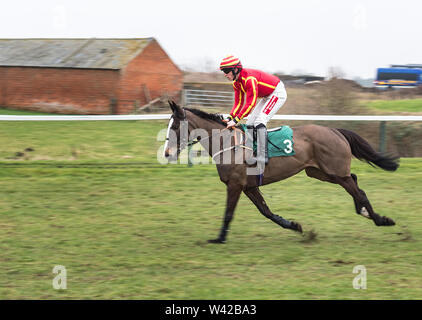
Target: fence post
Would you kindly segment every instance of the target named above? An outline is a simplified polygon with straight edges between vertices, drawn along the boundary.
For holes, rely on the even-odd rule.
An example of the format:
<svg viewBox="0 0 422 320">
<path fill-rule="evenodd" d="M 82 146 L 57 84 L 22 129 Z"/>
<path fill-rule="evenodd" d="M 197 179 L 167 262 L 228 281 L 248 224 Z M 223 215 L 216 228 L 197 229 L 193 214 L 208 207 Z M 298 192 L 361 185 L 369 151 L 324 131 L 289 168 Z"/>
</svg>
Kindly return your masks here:
<svg viewBox="0 0 422 320">
<path fill-rule="evenodd" d="M 192 146 L 190 144 L 188 147 L 188 167 L 192 167 L 193 165 L 191 158 L 190 154 L 191 155 Z"/>
<path fill-rule="evenodd" d="M 382 121 L 380 122 L 379 137 L 379 149 L 381 153 L 385 153 L 386 151 L 386 121 Z"/>
</svg>

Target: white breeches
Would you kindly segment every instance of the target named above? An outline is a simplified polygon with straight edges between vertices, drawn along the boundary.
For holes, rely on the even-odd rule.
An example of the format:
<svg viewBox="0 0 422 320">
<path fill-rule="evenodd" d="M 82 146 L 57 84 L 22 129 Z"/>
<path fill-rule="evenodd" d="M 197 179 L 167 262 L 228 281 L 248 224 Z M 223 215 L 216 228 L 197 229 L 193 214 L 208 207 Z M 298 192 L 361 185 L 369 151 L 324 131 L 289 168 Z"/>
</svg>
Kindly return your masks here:
<svg viewBox="0 0 422 320">
<path fill-rule="evenodd" d="M 246 122 L 246 125 L 252 125 L 255 127 L 262 123 L 266 126 L 268 122 L 272 117 L 284 104 L 287 99 L 287 94 L 284 85 L 282 81 L 276 86 L 273 92 L 269 95 L 260 99 L 257 104 L 253 110 L 249 115 Z"/>
</svg>

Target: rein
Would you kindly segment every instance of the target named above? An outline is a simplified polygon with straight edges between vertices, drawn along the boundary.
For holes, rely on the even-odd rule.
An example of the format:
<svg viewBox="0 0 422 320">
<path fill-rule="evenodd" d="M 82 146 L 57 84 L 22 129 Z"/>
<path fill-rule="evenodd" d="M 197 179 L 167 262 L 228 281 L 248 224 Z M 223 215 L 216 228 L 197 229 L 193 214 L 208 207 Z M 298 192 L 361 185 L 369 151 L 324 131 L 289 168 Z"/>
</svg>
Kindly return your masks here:
<svg viewBox="0 0 422 320">
<path fill-rule="evenodd" d="M 235 141 L 235 145 L 227 148 L 225 148 L 217 152 L 213 155 L 212 154 L 212 159 L 213 159 L 218 155 L 230 150 L 235 149 L 238 147 L 243 148 L 247 150 L 251 150 L 252 152 L 252 148 L 246 146 L 241 143 L 243 143 L 243 139 L 239 144 L 237 140 L 237 136 L 235 133 L 234 137 Z M 189 142 L 188 142 L 187 146 L 190 147 L 195 144 L 201 141 L 201 139 L 194 140 Z M 216 135 L 221 135 L 222 132 L 229 129 L 225 128 L 220 133 L 214 134 L 210 136 L 205 137 L 205 139 L 207 139 L 211 138 Z M 236 128 L 234 128 L 234 130 L 239 130 L 240 132 L 240 129 Z"/>
<path fill-rule="evenodd" d="M 187 147 L 190 147 L 201 141 L 202 138 L 194 140 L 190 141 L 189 142 L 188 140 Z M 204 139 L 209 139 L 213 137 L 214 136 L 219 135 L 224 131 L 228 129 L 226 128 L 222 130 L 221 131 L 221 132 L 204 137 Z M 183 110 L 184 114 L 184 118 L 183 120 L 188 122 L 186 114 L 186 110 L 184 108 Z M 235 138 L 236 140 L 236 137 Z"/>
<path fill-rule="evenodd" d="M 227 151 L 229 151 L 237 148 L 238 147 L 243 148 L 247 150 L 251 150 L 252 152 L 252 148 L 248 147 L 243 144 L 243 138 L 239 143 L 238 141 L 236 133 L 234 136 L 235 143 L 234 146 L 228 147 L 221 150 L 212 155 L 212 157 L 213 161 L 215 157 Z M 201 139 L 196 139 L 198 140 L 195 140 L 188 142 L 187 146 L 190 147 L 195 144 L 201 141 Z M 226 127 L 225 129 L 221 130 L 221 132 L 206 137 L 203 139 L 209 139 L 216 135 L 221 135 L 223 131 L 228 130 Z M 241 131 L 241 130 L 237 128 L 233 128 L 233 130 L 236 130 Z"/>
<path fill-rule="evenodd" d="M 198 138 L 195 140 L 189 141 L 187 144 L 188 147 L 192 147 L 190 146 L 194 145 L 202 140 L 202 138 L 198 139 Z M 203 138 L 204 139 L 209 139 L 213 137 L 213 136 L 220 135 L 224 130 L 228 130 L 227 129 L 226 127 L 225 129 L 221 130 L 221 132 L 211 135 L 209 135 Z"/>
<path fill-rule="evenodd" d="M 239 144 L 238 141 L 237 136 L 235 133 L 234 138 L 235 145 L 221 150 L 212 155 L 212 159 L 218 155 L 222 154 L 224 152 L 234 149 L 238 147 L 253 151 L 252 150 L 252 149 L 243 145 L 243 139 L 242 139 Z M 225 130 L 229 130 L 229 129 L 225 128 L 220 131 L 220 132 L 210 135 L 207 136 L 203 138 L 200 137 L 186 143 L 186 147 L 191 147 L 199 142 L 203 139 L 210 139 L 215 136 L 221 135 Z M 186 110 L 183 109 L 184 113 L 184 121 L 188 121 L 186 115 Z M 234 128 L 230 130 L 236 130 L 242 132 L 239 128 L 235 127 Z M 247 136 L 245 132 L 245 136 L 247 139 Z M 243 138 L 243 134 L 242 137 Z"/>
</svg>

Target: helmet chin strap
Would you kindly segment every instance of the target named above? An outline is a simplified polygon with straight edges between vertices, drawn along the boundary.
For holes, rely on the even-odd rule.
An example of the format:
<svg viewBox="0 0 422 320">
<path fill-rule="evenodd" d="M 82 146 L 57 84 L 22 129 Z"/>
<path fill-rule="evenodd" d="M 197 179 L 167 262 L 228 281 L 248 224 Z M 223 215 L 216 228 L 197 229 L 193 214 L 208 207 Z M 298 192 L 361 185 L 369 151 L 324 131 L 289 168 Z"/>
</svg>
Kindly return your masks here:
<svg viewBox="0 0 422 320">
<path fill-rule="evenodd" d="M 240 72 L 239 68 L 236 67 L 232 69 L 234 70 L 232 71 L 234 76 L 234 80 L 237 80 L 237 77 Z M 235 68 L 237 70 L 235 73 Z"/>
</svg>

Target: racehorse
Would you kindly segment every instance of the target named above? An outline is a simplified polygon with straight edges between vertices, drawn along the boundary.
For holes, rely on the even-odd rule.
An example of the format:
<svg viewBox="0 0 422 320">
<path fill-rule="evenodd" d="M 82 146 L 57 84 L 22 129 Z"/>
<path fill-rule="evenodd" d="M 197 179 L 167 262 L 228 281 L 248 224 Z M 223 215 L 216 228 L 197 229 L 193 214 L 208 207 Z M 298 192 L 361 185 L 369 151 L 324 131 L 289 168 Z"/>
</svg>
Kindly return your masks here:
<svg viewBox="0 0 422 320">
<path fill-rule="evenodd" d="M 399 166 L 399 158 L 381 154 L 374 150 L 369 143 L 357 134 L 351 131 L 343 129 L 337 129 L 316 125 L 305 125 L 292 128 L 293 134 L 295 155 L 284 157 L 271 157 L 265 168 L 262 186 L 285 179 L 305 170 L 309 177 L 340 185 L 353 197 L 356 213 L 372 220 L 376 226 L 391 226 L 396 224 L 392 219 L 375 213 L 364 191 L 358 187 L 357 176 L 350 171 L 352 156 L 373 166 L 375 165 L 387 171 L 395 171 Z M 228 137 L 232 140 L 232 133 L 228 130 L 221 114 L 210 114 L 196 109 L 182 108 L 173 101 L 169 101 L 172 113 L 167 132 L 173 131 L 177 139 L 167 139 L 164 155 L 169 161 L 176 160 L 182 149 L 196 142 L 200 142 L 214 160 L 216 154 L 221 157 L 226 153 L 231 153 L 230 162 L 217 163 L 217 170 L 221 181 L 227 185 L 227 193 L 226 206 L 223 223 L 218 238 L 207 241 L 211 243 L 225 243 L 230 224 L 237 204 L 242 192 L 250 199 L 264 216 L 284 228 L 293 230 L 302 233 L 302 228 L 299 223 L 285 219 L 271 212 L 261 193 L 255 176 L 247 174 L 247 170 L 251 165 L 245 162 L 236 161 L 239 156 L 246 157 L 251 156 L 252 150 L 237 147 L 234 145 L 230 148 L 216 148 L 211 145 Z M 194 135 L 195 140 L 185 141 L 190 138 L 182 138 L 181 123 L 186 124 L 190 136 Z M 196 129 L 201 129 L 208 135 L 195 137 Z M 215 132 L 221 132 L 216 140 Z"/>
</svg>

